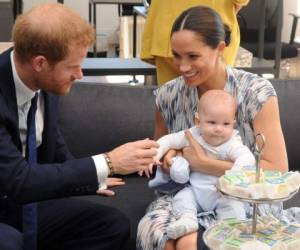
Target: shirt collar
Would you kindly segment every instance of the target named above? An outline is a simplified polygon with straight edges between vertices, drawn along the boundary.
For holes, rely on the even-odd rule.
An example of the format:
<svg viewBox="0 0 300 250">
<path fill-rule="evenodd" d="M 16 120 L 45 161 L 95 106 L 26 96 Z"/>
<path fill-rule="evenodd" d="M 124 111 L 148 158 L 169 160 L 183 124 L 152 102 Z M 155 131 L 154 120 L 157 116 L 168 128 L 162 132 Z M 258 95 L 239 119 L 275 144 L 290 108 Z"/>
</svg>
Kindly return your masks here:
<svg viewBox="0 0 300 250">
<path fill-rule="evenodd" d="M 14 82 L 15 84 L 16 93 L 17 103 L 18 106 L 21 106 L 30 101 L 34 96 L 36 92 L 33 91 L 25 85 L 23 81 L 20 78 L 16 70 L 16 66 L 14 60 L 14 55 L 13 57 L 14 51 L 12 50 L 10 55 Z"/>
</svg>

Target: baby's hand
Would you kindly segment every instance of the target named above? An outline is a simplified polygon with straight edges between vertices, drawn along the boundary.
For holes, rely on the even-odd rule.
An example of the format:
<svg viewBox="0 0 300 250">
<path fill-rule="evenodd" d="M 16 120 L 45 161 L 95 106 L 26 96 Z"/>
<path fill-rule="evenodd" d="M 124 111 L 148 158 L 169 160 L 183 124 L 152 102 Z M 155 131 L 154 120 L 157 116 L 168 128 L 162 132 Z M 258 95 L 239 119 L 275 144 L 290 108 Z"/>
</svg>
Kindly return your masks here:
<svg viewBox="0 0 300 250">
<path fill-rule="evenodd" d="M 156 157 L 154 157 L 154 164 L 156 165 L 160 165 L 158 166 L 162 165 L 162 162 Z M 153 166 L 152 167 L 153 169 Z"/>
</svg>

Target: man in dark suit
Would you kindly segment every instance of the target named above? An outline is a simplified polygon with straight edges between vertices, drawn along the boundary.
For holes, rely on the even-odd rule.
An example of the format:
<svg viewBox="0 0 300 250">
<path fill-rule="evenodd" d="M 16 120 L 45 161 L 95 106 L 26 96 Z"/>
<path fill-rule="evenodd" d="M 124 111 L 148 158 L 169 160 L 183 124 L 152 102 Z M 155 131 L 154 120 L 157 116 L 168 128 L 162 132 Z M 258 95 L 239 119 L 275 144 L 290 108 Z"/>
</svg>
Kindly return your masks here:
<svg viewBox="0 0 300 250">
<path fill-rule="evenodd" d="M 74 80 L 82 78 L 81 64 L 87 53 L 89 47 L 94 41 L 94 32 L 92 27 L 76 13 L 62 4 L 44 4 L 33 9 L 17 18 L 13 31 L 14 48 L 8 50 L 0 55 L 0 250 L 13 249 L 81 249 L 123 249 L 129 234 L 129 220 L 116 209 L 73 198 L 64 198 L 70 196 L 100 193 L 109 195 L 113 194 L 106 187 L 123 184 L 121 179 L 112 179 L 108 177 L 114 173 L 127 174 L 146 169 L 153 161 L 157 145 L 154 141 L 147 139 L 121 145 L 110 152 L 75 160 L 66 147 L 57 123 L 57 95 L 68 94 Z M 29 202 L 30 216 L 23 211 Z M 36 154 L 36 160 L 30 160 L 29 154 Z M 34 117 L 31 125 L 29 113 Z M 32 111 L 35 104 L 37 109 Z"/>
</svg>

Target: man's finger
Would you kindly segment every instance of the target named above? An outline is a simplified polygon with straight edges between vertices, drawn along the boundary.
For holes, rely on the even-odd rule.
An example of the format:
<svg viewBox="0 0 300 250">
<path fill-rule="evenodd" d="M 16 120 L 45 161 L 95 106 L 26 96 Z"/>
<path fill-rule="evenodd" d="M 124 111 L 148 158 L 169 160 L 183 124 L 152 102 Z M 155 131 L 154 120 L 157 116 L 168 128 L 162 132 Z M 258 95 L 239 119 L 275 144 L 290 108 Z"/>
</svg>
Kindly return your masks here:
<svg viewBox="0 0 300 250">
<path fill-rule="evenodd" d="M 115 192 L 111 190 L 106 189 L 104 190 L 97 190 L 96 193 L 100 195 L 108 196 L 108 197 L 116 195 L 115 194 Z"/>
<path fill-rule="evenodd" d="M 147 139 L 137 141 L 138 145 L 143 148 L 145 149 L 154 148 L 158 148 L 159 146 L 159 144 L 155 141 L 149 139 L 149 138 L 145 138 Z"/>
<path fill-rule="evenodd" d="M 108 187 L 113 187 L 125 185 L 125 182 L 123 181 L 110 181 L 106 183 Z"/>
<path fill-rule="evenodd" d="M 114 177 L 111 177 L 107 178 L 107 181 L 122 182 L 123 182 L 123 179 L 122 178 Z"/>
<path fill-rule="evenodd" d="M 110 177 L 106 179 L 106 185 L 109 187 L 120 186 L 125 184 L 125 183 L 122 178 L 120 178 Z"/>
<path fill-rule="evenodd" d="M 135 163 L 137 164 L 135 165 L 143 165 L 143 166 L 145 165 L 150 166 L 148 165 L 153 164 L 155 163 L 155 159 L 154 161 L 153 157 L 149 158 L 143 158 L 137 159 Z"/>
<path fill-rule="evenodd" d="M 144 172 L 147 178 L 151 178 L 150 177 L 149 169 L 145 170 Z"/>
<path fill-rule="evenodd" d="M 140 164 L 138 167 L 138 171 L 143 171 L 144 174 L 145 172 L 150 170 L 148 169 L 149 167 L 149 163 L 145 163 L 147 164 Z"/>
<path fill-rule="evenodd" d="M 145 149 L 141 149 L 139 152 L 139 154 L 140 156 L 146 158 L 144 157 L 151 158 L 152 160 L 153 156 L 155 156 L 157 153 L 157 149 L 156 149 L 152 147 L 153 148 L 148 149 L 150 148 Z"/>
<path fill-rule="evenodd" d="M 154 167 L 152 163 L 150 165 L 149 163 L 148 169 L 151 176 L 153 173 L 153 167 Z"/>
</svg>

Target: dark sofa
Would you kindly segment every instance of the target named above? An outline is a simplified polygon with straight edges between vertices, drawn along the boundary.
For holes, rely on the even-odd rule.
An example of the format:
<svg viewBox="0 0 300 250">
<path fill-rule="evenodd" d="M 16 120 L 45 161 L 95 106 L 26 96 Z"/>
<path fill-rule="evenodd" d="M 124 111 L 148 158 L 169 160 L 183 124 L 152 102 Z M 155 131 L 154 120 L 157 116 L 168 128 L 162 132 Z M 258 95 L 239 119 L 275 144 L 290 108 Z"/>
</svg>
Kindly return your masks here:
<svg viewBox="0 0 300 250">
<path fill-rule="evenodd" d="M 67 144 L 73 154 L 77 157 L 81 157 L 108 151 L 119 145 L 131 141 L 145 138 L 152 137 L 154 129 L 154 117 L 155 99 L 152 93 L 154 88 L 149 86 L 135 86 L 95 83 L 75 83 L 69 95 L 61 98 L 60 103 L 60 125 Z M 290 169 L 300 169 L 300 152 L 298 144 L 300 141 L 300 114 L 300 80 L 274 80 L 272 82 L 278 94 L 282 125 L 286 142 L 289 160 Z M 134 248 L 134 244 L 138 222 L 143 215 L 147 206 L 154 198 L 154 194 L 147 186 L 147 179 L 134 174 L 125 177 L 126 185 L 115 189 L 117 195 L 113 197 L 89 196 L 79 197 L 79 199 L 88 199 L 98 203 L 116 207 L 122 211 L 130 218 L 131 226 L 131 237 L 132 249 Z M 300 206 L 300 195 L 296 195 L 293 199 L 285 202 L 285 207 Z"/>
</svg>

